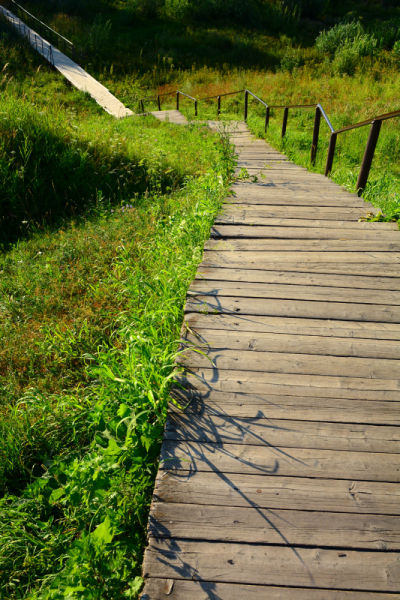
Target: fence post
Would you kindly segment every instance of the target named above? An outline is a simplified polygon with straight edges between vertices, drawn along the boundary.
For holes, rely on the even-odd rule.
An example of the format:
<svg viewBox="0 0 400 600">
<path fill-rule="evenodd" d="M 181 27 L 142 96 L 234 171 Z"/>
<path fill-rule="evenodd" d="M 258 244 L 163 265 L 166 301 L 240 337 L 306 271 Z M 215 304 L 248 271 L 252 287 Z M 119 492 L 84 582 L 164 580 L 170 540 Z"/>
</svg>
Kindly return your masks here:
<svg viewBox="0 0 400 600">
<path fill-rule="evenodd" d="M 144 108 L 144 104 L 143 99 L 139 102 L 141 102 L 142 109 L 142 113 L 144 113 L 145 112 Z"/>
<path fill-rule="evenodd" d="M 197 116 L 197 100 L 194 101 L 195 112 L 195 116 Z"/>
<path fill-rule="evenodd" d="M 381 127 L 382 121 L 378 120 L 372 121 L 372 123 L 368 139 L 363 158 L 360 171 L 357 182 L 357 191 L 364 189 L 367 182 L 379 135 Z"/>
<path fill-rule="evenodd" d="M 330 138 L 330 142 L 329 144 L 327 160 L 325 170 L 325 175 L 327 178 L 332 169 L 332 167 L 334 156 L 337 137 L 337 133 L 332 133 Z"/>
<path fill-rule="evenodd" d="M 245 94 L 244 109 L 244 119 L 245 123 L 247 121 L 248 111 L 248 92 L 249 91 L 245 90 Z"/>
<path fill-rule="evenodd" d="M 177 91 L 176 94 L 176 110 L 179 110 L 179 91 Z"/>
<path fill-rule="evenodd" d="M 284 110 L 282 126 L 281 137 L 283 138 L 285 135 L 287 126 L 288 116 L 289 109 L 286 107 L 285 106 Z"/>
<path fill-rule="evenodd" d="M 161 96 L 157 95 L 157 100 L 158 110 L 161 111 L 161 108 L 160 97 Z"/>
<path fill-rule="evenodd" d="M 219 119 L 221 111 L 221 96 L 218 96 L 217 103 L 217 113 L 218 119 Z"/>
<path fill-rule="evenodd" d="M 266 109 L 265 120 L 265 133 L 267 132 L 267 128 L 269 123 L 270 110 L 268 106 Z"/>
<path fill-rule="evenodd" d="M 314 123 L 313 136 L 311 150 L 311 157 L 310 159 L 312 164 L 315 162 L 317 151 L 319 135 L 321 115 L 321 112 L 318 106 L 316 107 Z"/>
</svg>

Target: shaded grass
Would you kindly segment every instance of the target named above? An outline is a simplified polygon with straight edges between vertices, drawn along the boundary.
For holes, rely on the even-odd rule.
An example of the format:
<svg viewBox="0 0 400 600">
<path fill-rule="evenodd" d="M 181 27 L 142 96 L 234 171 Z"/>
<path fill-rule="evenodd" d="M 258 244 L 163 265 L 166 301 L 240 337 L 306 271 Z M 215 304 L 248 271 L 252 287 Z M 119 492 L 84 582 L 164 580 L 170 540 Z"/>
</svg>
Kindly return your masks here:
<svg viewBox="0 0 400 600">
<path fill-rule="evenodd" d="M 202 247 L 224 194 L 231 161 L 227 143 L 214 146 L 214 168 L 196 178 L 188 176 L 181 191 L 165 194 L 155 191 L 137 208 L 100 213 L 95 219 L 68 226 L 52 235 L 38 234 L 4 255 L 11 267 L 9 282 L 21 286 L 19 319 L 7 307 L 4 322 L 13 342 L 8 349 L 14 364 L 6 375 L 11 380 L 10 391 L 19 401 L 2 406 L 1 486 L 20 496 L 6 495 L 0 504 L 2 545 L 0 556 L 0 588 L 5 597 L 65 598 L 72 589 L 86 598 L 135 597 L 140 584 L 139 573 L 147 517 L 168 398 L 169 382 L 174 370 L 184 298 L 201 256 Z M 201 134 L 206 152 L 210 133 Z M 19 491 L 33 476 L 37 476 L 25 490 Z M 21 335 L 23 331 L 31 333 L 27 340 Z M 6 292 L 2 301 L 11 301 Z"/>
</svg>

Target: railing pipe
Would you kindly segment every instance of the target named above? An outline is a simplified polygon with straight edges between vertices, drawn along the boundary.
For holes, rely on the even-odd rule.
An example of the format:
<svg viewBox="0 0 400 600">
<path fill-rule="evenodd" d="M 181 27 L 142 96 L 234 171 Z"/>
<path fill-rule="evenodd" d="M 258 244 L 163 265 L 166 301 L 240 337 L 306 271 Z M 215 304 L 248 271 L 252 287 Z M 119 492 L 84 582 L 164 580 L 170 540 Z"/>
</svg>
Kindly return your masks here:
<svg viewBox="0 0 400 600">
<path fill-rule="evenodd" d="M 282 126 L 281 137 L 283 138 L 285 136 L 287 125 L 289 109 L 290 108 L 286 107 L 284 109 Z"/>
<path fill-rule="evenodd" d="M 327 178 L 332 169 L 333 162 L 336 144 L 337 138 L 337 133 L 332 133 L 331 135 L 329 144 L 327 160 L 325 170 L 325 175 Z"/>
<path fill-rule="evenodd" d="M 319 106 L 317 106 L 315 112 L 314 124 L 313 135 L 311 150 L 311 155 L 310 159 L 312 164 L 316 163 L 315 162 L 317 152 L 319 136 L 321 113 Z"/>
<path fill-rule="evenodd" d="M 357 191 L 362 190 L 365 188 L 368 178 L 378 139 L 381 127 L 382 121 L 378 120 L 374 120 L 372 123 L 368 139 L 363 158 L 360 171 L 357 182 Z"/>
</svg>

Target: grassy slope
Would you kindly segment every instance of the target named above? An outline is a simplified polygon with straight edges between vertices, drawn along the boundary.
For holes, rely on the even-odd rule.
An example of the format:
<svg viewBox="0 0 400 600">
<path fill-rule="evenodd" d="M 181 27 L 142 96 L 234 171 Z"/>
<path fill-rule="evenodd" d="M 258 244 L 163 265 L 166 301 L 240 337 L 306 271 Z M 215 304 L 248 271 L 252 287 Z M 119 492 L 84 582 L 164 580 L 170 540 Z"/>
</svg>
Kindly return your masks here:
<svg viewBox="0 0 400 600">
<path fill-rule="evenodd" d="M 61 598 L 73 593 L 78 597 L 105 598 L 135 597 L 140 583 L 140 566 L 149 501 L 156 470 L 159 445 L 181 323 L 184 298 L 223 194 L 231 162 L 229 146 L 200 126 L 182 128 L 146 119 L 114 120 L 83 95 L 65 87 L 58 75 L 46 69 L 23 43 L 14 43 L 12 36 L 2 40 L 2 58 L 15 72 L 0 100 L 2 139 L 0 155 L 3 209 L 10 212 L 2 230 L 0 305 L 0 376 L 3 393 L 0 403 L 0 483 L 4 497 L 0 502 L 0 598 L 37 597 Z M 25 60 L 25 71 L 16 69 Z M 45 98 L 60 89 L 50 101 Z M 9 245 L 19 235 L 19 243 Z"/>
<path fill-rule="evenodd" d="M 114 598 L 135 597 L 149 501 L 168 394 L 168 377 L 172 370 L 185 293 L 199 259 L 202 245 L 223 194 L 220 178 L 229 166 L 228 149 L 206 133 L 164 125 L 146 119 L 115 122 L 84 95 L 72 90 L 8 29 L 0 41 L 3 68 L 0 162 L 3 206 L 0 309 L 2 315 L 0 373 L 3 390 L 0 482 L 12 494 L 1 502 L 0 594 L 5 598 L 38 597 Z M 271 102 L 322 102 L 337 127 L 398 106 L 400 73 L 389 52 L 364 61 L 355 77 L 335 77 L 312 46 L 319 25 L 297 26 L 292 19 L 269 31 L 220 23 L 200 24 L 141 20 L 132 15 L 129 3 L 64 0 L 56 5 L 34 1 L 27 6 L 82 47 L 81 62 L 125 102 L 135 108 L 133 97 L 178 88 L 199 97 L 248 87 Z M 399 124 L 385 123 L 368 192 L 374 202 L 389 212 L 396 209 L 399 190 L 398 153 Z M 340 140 L 333 177 L 353 187 L 367 131 L 361 130 Z M 312 115 L 292 112 L 284 150 L 306 165 L 311 137 Z M 100 12 L 112 21 L 112 35 L 96 48 L 88 42 L 94 18 Z M 299 45 L 304 67 L 291 73 L 275 72 L 288 44 Z M 235 96 L 223 104 L 228 119 L 240 115 L 243 107 Z M 267 138 L 279 148 L 279 113 L 273 115 Z M 262 117 L 252 105 L 249 124 L 262 135 Z M 317 170 L 322 168 L 328 137 L 322 132 Z M 215 105 L 200 104 L 200 116 L 215 115 Z"/>
</svg>

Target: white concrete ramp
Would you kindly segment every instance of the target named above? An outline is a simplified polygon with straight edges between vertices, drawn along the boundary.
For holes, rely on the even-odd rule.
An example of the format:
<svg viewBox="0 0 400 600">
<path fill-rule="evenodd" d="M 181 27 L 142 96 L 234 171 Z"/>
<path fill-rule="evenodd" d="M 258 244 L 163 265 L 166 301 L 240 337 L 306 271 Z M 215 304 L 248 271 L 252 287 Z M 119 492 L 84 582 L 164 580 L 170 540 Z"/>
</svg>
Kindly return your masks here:
<svg viewBox="0 0 400 600">
<path fill-rule="evenodd" d="M 81 91 L 89 93 L 92 98 L 106 111 L 110 114 L 118 118 L 129 116 L 134 114 L 131 110 L 127 108 L 101 84 L 77 64 L 29 27 L 10 11 L 0 5 L 0 11 L 5 17 L 25 38 L 29 40 L 30 44 L 64 76 L 69 80 L 72 85 Z"/>
</svg>

